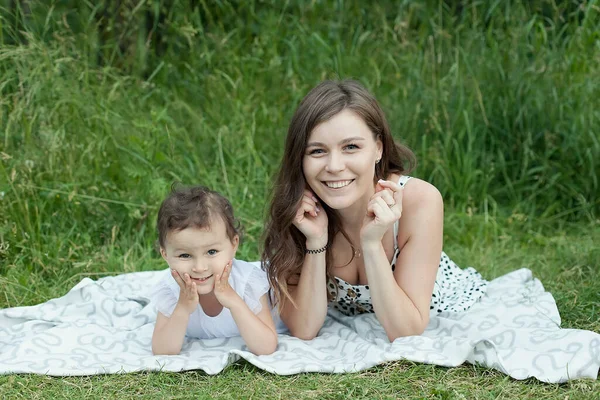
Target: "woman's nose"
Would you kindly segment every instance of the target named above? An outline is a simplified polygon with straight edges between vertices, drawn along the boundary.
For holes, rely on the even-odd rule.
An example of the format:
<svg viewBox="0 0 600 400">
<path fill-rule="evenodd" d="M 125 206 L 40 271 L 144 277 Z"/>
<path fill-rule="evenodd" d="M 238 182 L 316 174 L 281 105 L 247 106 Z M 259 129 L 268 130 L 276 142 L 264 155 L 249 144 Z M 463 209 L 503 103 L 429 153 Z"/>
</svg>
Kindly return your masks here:
<svg viewBox="0 0 600 400">
<path fill-rule="evenodd" d="M 340 171 L 344 169 L 344 161 L 342 155 L 341 155 L 336 152 L 331 152 L 328 157 L 327 163 L 326 166 L 326 170 L 329 172 L 336 172 Z"/>
</svg>

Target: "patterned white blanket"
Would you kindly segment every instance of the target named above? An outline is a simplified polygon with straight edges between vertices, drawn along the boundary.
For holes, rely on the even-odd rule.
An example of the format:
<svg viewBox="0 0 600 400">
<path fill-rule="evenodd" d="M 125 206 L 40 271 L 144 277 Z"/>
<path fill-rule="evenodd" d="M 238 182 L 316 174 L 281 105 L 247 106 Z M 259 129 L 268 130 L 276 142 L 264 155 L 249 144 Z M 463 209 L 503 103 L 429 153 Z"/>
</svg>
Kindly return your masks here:
<svg viewBox="0 0 600 400">
<path fill-rule="evenodd" d="M 522 269 L 493 280 L 482 300 L 466 313 L 433 315 L 424 335 L 397 339 L 391 344 L 373 314 L 348 318 L 331 310 L 318 337 L 310 342 L 280 334 L 278 350 L 270 356 L 256 356 L 247 351 L 241 338 L 202 340 L 186 340 L 180 356 L 153 356 L 151 352 L 151 337 L 156 313 L 143 292 L 159 278 L 160 271 L 133 273 L 93 280 L 85 278 L 64 296 L 39 305 L 0 310 L 0 374 L 31 373 L 59 376 L 104 374 L 154 370 L 177 371 L 200 369 L 209 374 L 216 374 L 241 357 L 260 368 L 276 374 L 286 375 L 304 372 L 345 373 L 360 371 L 388 361 L 404 359 L 450 367 L 467 362 L 497 369 L 516 379 L 531 377 L 547 382 L 561 382 L 578 378 L 597 378 L 600 365 L 600 334 L 591 331 L 560 328 L 560 317 L 553 297 L 527 269 Z"/>
</svg>

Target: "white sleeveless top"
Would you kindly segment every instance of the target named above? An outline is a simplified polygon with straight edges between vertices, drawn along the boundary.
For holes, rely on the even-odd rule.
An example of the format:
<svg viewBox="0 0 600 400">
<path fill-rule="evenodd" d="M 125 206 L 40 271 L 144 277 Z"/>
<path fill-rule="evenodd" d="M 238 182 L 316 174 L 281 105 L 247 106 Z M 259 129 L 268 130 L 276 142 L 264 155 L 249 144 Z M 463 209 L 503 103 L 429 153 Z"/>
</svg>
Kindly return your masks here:
<svg viewBox="0 0 600 400">
<path fill-rule="evenodd" d="M 263 309 L 259 299 L 269 291 L 269 285 L 266 273 L 249 262 L 234 259 L 228 281 L 232 288 L 244 301 L 255 315 Z M 229 309 L 225 308 L 216 316 L 210 317 L 203 312 L 202 308 L 199 303 L 196 310 L 190 315 L 186 332 L 186 336 L 203 339 L 231 337 L 241 335 Z M 180 295 L 180 287 L 170 273 L 170 269 L 167 269 L 159 283 L 151 290 L 150 299 L 160 313 L 166 316 L 170 317 L 176 306 Z"/>
</svg>

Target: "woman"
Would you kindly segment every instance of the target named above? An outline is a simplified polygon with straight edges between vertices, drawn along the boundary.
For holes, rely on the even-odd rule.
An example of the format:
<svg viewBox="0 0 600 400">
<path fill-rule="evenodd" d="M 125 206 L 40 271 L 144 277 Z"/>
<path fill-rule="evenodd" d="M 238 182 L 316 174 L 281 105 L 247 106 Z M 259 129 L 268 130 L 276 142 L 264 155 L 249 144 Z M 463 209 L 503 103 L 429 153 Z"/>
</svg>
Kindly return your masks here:
<svg viewBox="0 0 600 400">
<path fill-rule="evenodd" d="M 275 185 L 266 232 L 263 259 L 282 318 L 293 336 L 303 339 L 313 339 L 324 323 L 328 305 L 347 315 L 373 311 L 391 341 L 399 337 L 422 334 L 428 324 L 430 311 L 443 312 L 462 311 L 469 308 L 484 292 L 487 284 L 474 269 L 460 270 L 442 251 L 443 221 L 443 202 L 439 191 L 427 182 L 407 176 L 416 163 L 413 153 L 406 147 L 395 143 L 382 110 L 373 96 L 356 81 L 325 81 L 310 91 L 296 110 L 289 127 L 282 165 Z"/>
</svg>

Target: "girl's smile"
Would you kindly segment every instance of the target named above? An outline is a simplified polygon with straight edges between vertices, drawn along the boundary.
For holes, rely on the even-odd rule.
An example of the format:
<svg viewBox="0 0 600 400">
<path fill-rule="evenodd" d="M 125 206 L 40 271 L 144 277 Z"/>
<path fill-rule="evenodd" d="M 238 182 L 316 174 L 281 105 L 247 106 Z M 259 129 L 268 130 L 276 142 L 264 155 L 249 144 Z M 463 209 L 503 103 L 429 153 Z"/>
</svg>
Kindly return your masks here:
<svg viewBox="0 0 600 400">
<path fill-rule="evenodd" d="M 192 281 L 198 284 L 206 283 L 209 279 L 213 277 L 213 274 L 210 275 L 206 277 L 200 278 L 198 278 L 190 277 Z"/>
<path fill-rule="evenodd" d="M 206 228 L 189 227 L 178 231 L 172 231 L 167 234 L 165 248 L 161 248 L 161 253 L 171 268 L 175 270 L 182 277 L 186 274 L 190 276 L 192 282 L 196 283 L 198 295 L 205 295 L 214 292 L 215 276 L 222 273 L 228 262 L 234 258 L 240 238 L 236 235 L 230 240 L 225 225 L 221 218 L 214 218 Z"/>
</svg>

